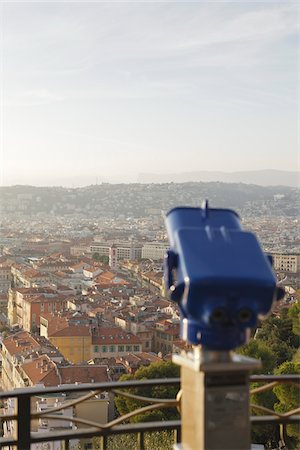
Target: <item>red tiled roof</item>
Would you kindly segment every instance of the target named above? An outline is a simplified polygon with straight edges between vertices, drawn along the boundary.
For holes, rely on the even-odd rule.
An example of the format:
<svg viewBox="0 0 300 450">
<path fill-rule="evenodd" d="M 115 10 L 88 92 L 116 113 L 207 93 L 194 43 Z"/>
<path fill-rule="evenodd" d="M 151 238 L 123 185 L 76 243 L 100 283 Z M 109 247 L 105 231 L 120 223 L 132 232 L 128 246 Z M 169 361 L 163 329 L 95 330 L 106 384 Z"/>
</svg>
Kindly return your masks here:
<svg viewBox="0 0 300 450">
<path fill-rule="evenodd" d="M 136 336 L 130 333 L 126 332 L 120 328 L 116 327 L 109 327 L 105 328 L 103 327 L 97 330 L 97 334 L 93 334 L 92 339 L 93 344 L 101 344 L 105 345 L 114 344 L 141 344 L 140 339 Z"/>
<path fill-rule="evenodd" d="M 62 379 L 61 384 L 73 384 L 76 382 L 80 383 L 103 382 L 108 382 L 109 380 L 107 366 L 91 365 L 85 364 L 87 365 L 81 365 L 61 367 L 59 370 Z"/>
<path fill-rule="evenodd" d="M 35 385 L 41 383 L 47 386 L 53 386 L 58 385 L 60 381 L 55 368 L 55 364 L 47 355 L 43 355 L 31 362 L 23 364 L 21 367 L 29 379 L 31 384 Z"/>
<path fill-rule="evenodd" d="M 30 350 L 36 349 L 41 347 L 39 343 L 26 331 L 21 331 L 17 333 L 4 339 L 2 343 L 7 349 L 10 354 L 13 355 L 21 354 Z"/>
</svg>

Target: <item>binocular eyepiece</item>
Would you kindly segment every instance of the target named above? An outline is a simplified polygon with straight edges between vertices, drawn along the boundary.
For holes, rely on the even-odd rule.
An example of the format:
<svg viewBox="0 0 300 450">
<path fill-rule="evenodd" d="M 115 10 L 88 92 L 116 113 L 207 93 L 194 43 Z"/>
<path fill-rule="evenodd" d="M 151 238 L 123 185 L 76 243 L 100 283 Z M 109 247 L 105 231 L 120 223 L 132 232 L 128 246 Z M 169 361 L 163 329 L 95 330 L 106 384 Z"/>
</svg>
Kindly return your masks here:
<svg viewBox="0 0 300 450">
<path fill-rule="evenodd" d="M 167 213 L 165 220 L 170 243 L 170 249 L 165 256 L 165 283 L 171 299 L 178 303 L 181 313 L 181 337 L 186 341 L 193 344 L 200 344 L 208 349 L 217 350 L 230 350 L 246 343 L 247 329 L 255 326 L 258 318 L 268 314 L 274 302 L 284 296 L 284 290 L 277 286 L 276 277 L 273 272 L 271 260 L 263 251 L 255 235 L 242 229 L 239 217 L 233 210 L 209 208 L 207 202 L 202 208 L 182 207 L 173 209 Z"/>
</svg>

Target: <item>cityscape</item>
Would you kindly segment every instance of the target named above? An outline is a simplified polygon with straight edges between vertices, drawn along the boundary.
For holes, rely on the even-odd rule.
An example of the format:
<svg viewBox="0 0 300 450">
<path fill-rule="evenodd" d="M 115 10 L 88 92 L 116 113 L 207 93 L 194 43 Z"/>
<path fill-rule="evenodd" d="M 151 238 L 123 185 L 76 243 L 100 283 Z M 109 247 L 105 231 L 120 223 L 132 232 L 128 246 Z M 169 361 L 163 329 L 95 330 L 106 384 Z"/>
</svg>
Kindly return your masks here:
<svg viewBox="0 0 300 450">
<path fill-rule="evenodd" d="M 6 450 L 300 450 L 300 327 L 299 40 L 299 4 L 296 0 L 214 1 L 187 0 L 114 1 L 0 0 L 0 448 Z"/>
<path fill-rule="evenodd" d="M 156 363 L 170 362 L 173 354 L 187 348 L 187 344 L 180 339 L 180 312 L 177 304 L 167 298 L 163 281 L 163 258 L 169 247 L 164 222 L 163 211 L 177 204 L 198 206 L 207 194 L 212 200 L 213 206 L 231 206 L 241 215 L 244 228 L 257 234 L 265 252 L 272 255 L 277 278 L 286 290 L 286 295 L 276 307 L 276 314 L 295 305 L 299 299 L 300 241 L 298 210 L 299 206 L 299 193 L 296 188 L 251 186 L 220 183 L 171 183 L 155 185 L 96 185 L 78 189 L 40 188 L 21 186 L 1 188 L 0 257 L 1 343 L 1 385 L 3 390 L 40 386 L 48 387 L 84 383 L 118 381 L 123 374 L 133 375 L 139 368 Z M 96 416 L 103 421 L 111 420 L 116 414 L 114 402 L 108 395 L 102 394 L 93 404 L 88 412 L 79 408 L 64 410 L 68 414 L 87 419 Z M 69 429 L 71 423 L 42 419 L 33 430 Z M 54 408 L 53 399 L 37 399 L 37 411 Z M 15 431 L 12 422 L 5 422 L 3 436 L 11 436 Z M 15 406 L 13 398 L 4 405 L 5 412 L 12 413 Z M 55 449 L 63 448 L 57 443 Z"/>
</svg>

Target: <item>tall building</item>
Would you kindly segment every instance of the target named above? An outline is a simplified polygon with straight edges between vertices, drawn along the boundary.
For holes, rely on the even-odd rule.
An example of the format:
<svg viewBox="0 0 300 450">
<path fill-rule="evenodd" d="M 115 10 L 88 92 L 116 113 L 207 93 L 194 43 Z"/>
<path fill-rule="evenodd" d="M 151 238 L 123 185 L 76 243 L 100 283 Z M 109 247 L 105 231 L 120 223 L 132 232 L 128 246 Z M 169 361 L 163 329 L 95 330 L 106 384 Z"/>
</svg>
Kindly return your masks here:
<svg viewBox="0 0 300 450">
<path fill-rule="evenodd" d="M 7 292 L 9 289 L 11 285 L 12 277 L 11 270 L 11 266 L 7 264 L 3 263 L 5 264 L 0 264 L 0 293 Z"/>
<path fill-rule="evenodd" d="M 274 268 L 275 270 L 285 272 L 296 273 L 300 271 L 300 255 L 298 254 L 281 254 L 275 253 L 277 254 L 273 254 Z"/>
<path fill-rule="evenodd" d="M 169 244 L 165 242 L 147 242 L 149 243 L 145 243 L 142 249 L 142 257 L 143 259 L 147 259 L 158 260 L 163 259 L 166 252 L 169 248 Z"/>
<path fill-rule="evenodd" d="M 108 256 L 108 258 L 110 254 L 110 250 L 113 246 L 116 248 L 116 252 L 117 260 L 136 260 L 142 258 L 142 244 L 131 242 L 122 242 L 108 243 L 98 242 L 94 241 L 90 246 L 90 253 L 97 253 L 101 256 Z"/>
</svg>

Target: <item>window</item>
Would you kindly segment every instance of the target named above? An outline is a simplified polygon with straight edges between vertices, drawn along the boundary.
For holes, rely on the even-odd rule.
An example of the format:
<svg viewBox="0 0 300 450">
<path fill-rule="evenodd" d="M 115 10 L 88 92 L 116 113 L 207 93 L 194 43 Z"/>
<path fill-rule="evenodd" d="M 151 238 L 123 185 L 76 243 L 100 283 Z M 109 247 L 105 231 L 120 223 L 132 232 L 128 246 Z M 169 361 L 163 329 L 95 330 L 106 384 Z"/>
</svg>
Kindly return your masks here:
<svg viewBox="0 0 300 450">
<path fill-rule="evenodd" d="M 94 347 L 94 352 L 97 353 L 99 352 L 99 347 L 100 346 L 96 345 Z"/>
<path fill-rule="evenodd" d="M 118 348 L 119 353 L 120 352 L 124 352 L 124 345 L 119 345 Z"/>
<path fill-rule="evenodd" d="M 105 345 L 102 346 L 102 350 L 105 354 L 107 351 L 107 346 Z"/>
<path fill-rule="evenodd" d="M 140 346 L 138 345 L 134 345 L 134 351 L 140 351 Z"/>
<path fill-rule="evenodd" d="M 130 345 L 126 345 L 126 351 L 131 352 L 132 350 L 132 346 Z"/>
<path fill-rule="evenodd" d="M 44 312 L 44 303 L 41 303 L 41 312 Z"/>
<path fill-rule="evenodd" d="M 109 347 L 109 351 L 111 352 L 115 352 L 115 347 L 116 346 L 112 345 Z"/>
</svg>

